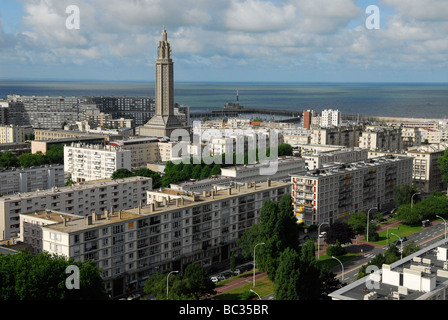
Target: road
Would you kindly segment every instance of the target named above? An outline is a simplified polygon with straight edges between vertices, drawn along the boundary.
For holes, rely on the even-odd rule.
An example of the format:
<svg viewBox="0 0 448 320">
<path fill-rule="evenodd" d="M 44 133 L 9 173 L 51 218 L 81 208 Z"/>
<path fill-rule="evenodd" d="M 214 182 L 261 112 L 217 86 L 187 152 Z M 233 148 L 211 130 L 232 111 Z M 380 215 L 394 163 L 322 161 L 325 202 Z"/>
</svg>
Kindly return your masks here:
<svg viewBox="0 0 448 320">
<path fill-rule="evenodd" d="M 363 265 L 367 263 L 379 253 L 385 253 L 389 246 L 374 246 L 370 244 L 358 241 L 360 243 L 351 245 L 349 250 L 352 252 L 358 252 L 362 254 L 360 256 L 344 263 L 343 282 L 348 284 L 357 280 L 359 268 Z M 407 237 L 409 241 L 403 242 L 403 247 L 410 241 L 414 241 L 417 246 L 421 249 L 428 245 L 441 239 L 445 233 L 445 228 L 444 223 L 440 223 L 439 221 L 434 221 L 431 226 L 427 227 L 420 231 Z M 342 279 L 341 266 L 333 268 L 337 278 Z M 398 248 L 400 251 L 400 244 L 398 244 Z M 393 237 L 389 240 L 394 241 Z"/>
</svg>

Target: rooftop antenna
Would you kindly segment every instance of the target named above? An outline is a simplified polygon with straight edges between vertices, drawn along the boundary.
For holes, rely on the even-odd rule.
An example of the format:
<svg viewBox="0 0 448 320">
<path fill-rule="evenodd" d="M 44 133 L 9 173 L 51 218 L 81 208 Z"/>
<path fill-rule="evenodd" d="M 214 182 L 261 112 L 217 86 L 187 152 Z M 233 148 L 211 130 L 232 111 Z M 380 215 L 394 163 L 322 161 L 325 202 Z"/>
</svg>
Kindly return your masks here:
<svg viewBox="0 0 448 320">
<path fill-rule="evenodd" d="M 239 97 L 238 90 L 237 91 L 237 103 L 239 101 Z"/>
</svg>

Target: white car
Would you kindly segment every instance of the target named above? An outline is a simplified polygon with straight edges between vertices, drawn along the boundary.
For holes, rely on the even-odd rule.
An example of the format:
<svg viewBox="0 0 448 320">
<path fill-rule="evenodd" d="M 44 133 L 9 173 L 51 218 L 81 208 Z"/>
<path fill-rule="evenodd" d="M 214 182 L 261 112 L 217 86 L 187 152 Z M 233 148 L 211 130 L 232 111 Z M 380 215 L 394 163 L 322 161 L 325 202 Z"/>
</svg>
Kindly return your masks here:
<svg viewBox="0 0 448 320">
<path fill-rule="evenodd" d="M 210 278 L 212 282 L 217 283 L 219 281 L 217 277 L 212 277 Z"/>
<path fill-rule="evenodd" d="M 326 236 L 327 232 L 323 231 L 325 232 L 321 232 L 319 235 L 320 238 L 322 238 Z"/>
</svg>

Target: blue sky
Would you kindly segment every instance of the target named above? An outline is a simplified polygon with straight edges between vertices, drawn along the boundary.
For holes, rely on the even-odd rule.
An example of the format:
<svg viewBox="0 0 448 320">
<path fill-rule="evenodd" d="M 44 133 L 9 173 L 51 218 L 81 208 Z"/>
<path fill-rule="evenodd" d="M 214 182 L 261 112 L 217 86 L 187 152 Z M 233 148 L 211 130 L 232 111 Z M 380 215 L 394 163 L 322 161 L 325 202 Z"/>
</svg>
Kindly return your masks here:
<svg viewBox="0 0 448 320">
<path fill-rule="evenodd" d="M 191 81 L 336 82 L 448 82 L 448 1 L 442 0 L 237 0 L 2 0 L 0 4 L 0 79 L 154 81 L 154 66 L 157 44 L 164 24 L 166 27 L 174 56 L 176 81 Z M 66 29 L 66 7 L 76 4 L 80 10 L 80 30 Z M 365 26 L 366 8 L 371 5 L 378 6 L 381 18 L 379 29 L 370 30 Z"/>
</svg>

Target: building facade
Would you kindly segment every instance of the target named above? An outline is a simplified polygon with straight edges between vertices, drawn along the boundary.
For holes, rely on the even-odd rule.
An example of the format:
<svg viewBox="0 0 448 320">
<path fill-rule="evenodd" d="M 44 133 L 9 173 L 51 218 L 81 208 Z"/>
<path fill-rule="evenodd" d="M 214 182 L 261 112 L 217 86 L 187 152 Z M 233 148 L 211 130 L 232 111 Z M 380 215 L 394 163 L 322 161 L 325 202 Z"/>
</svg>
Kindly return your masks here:
<svg viewBox="0 0 448 320">
<path fill-rule="evenodd" d="M 37 190 L 41 190 L 50 189 L 54 187 L 61 187 L 65 185 L 64 170 L 64 165 L 44 165 L 46 166 L 24 168 L 0 169 L 0 181 L 2 182 L 0 185 L 0 194 L 1 196 L 19 193 L 30 192 Z"/>
<path fill-rule="evenodd" d="M 79 182 L 104 179 L 111 178 L 113 172 L 119 169 L 126 169 L 131 170 L 131 151 L 111 146 L 107 146 L 103 147 L 99 145 L 86 145 L 79 143 L 73 143 L 69 146 L 64 146 L 64 159 L 65 171 L 71 175 L 71 179 L 75 182 Z"/>
<path fill-rule="evenodd" d="M 23 127 L 14 125 L 3 125 L 5 126 L 0 126 L 0 144 L 11 143 L 23 143 L 25 140 L 25 131 Z"/>
<path fill-rule="evenodd" d="M 146 204 L 146 191 L 152 189 L 152 179 L 144 177 L 132 177 L 118 180 L 103 180 L 90 182 L 46 190 L 37 190 L 33 192 L 16 194 L 0 197 L 0 240 L 9 239 L 18 235 L 20 231 L 20 214 L 33 213 L 37 211 L 49 210 L 73 214 L 81 216 L 90 215 L 92 211 L 99 212 L 127 209 L 136 207 L 141 203 Z"/>
<path fill-rule="evenodd" d="M 332 127 L 336 127 L 340 125 L 341 123 L 341 112 L 338 110 L 328 109 L 321 111 L 321 117 L 320 119 L 321 123 L 321 127 L 325 128 Z"/>
<path fill-rule="evenodd" d="M 206 268 L 230 258 L 232 252 L 237 250 L 236 241 L 246 229 L 258 221 L 262 204 L 268 200 L 278 201 L 290 189 L 290 183 L 266 182 L 249 187 L 233 188 L 208 193 L 204 196 L 177 196 L 164 193 L 158 195 L 166 201 L 155 201 L 145 206 L 139 206 L 133 209 L 97 214 L 81 219 L 65 219 L 58 223 L 42 226 L 42 247 L 44 251 L 69 257 L 79 261 L 92 260 L 97 267 L 102 269 L 102 277 L 111 296 L 116 297 L 142 287 L 145 279 L 157 272 L 166 273 L 172 270 L 183 272 L 188 264 L 197 263 Z"/>
<path fill-rule="evenodd" d="M 329 165 L 323 168 L 291 176 L 293 204 L 298 220 L 308 225 L 317 225 L 324 222 L 330 224 L 349 215 L 354 212 L 363 211 L 367 212 L 370 208 L 380 209 L 394 205 L 393 187 L 412 183 L 412 159 L 407 157 L 385 156 L 347 164 Z"/>
</svg>

